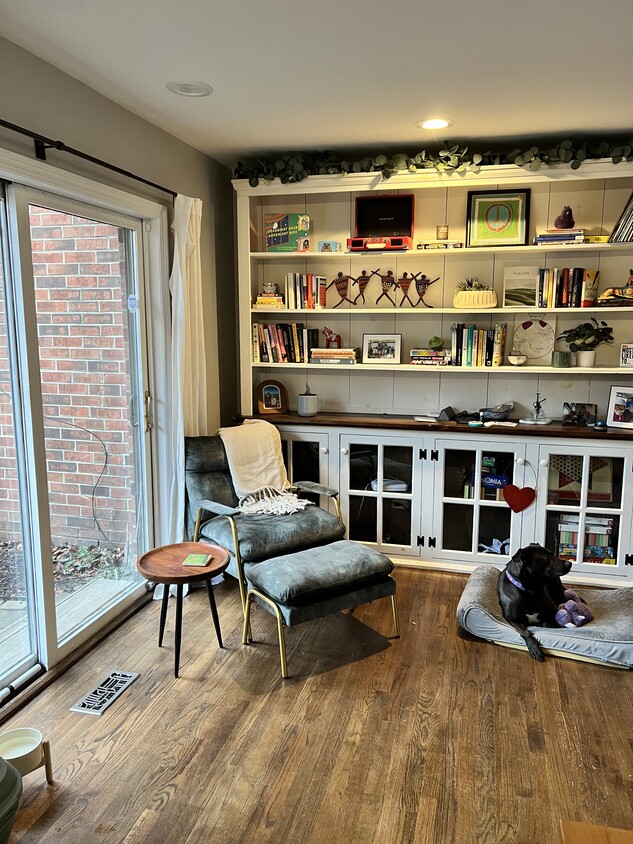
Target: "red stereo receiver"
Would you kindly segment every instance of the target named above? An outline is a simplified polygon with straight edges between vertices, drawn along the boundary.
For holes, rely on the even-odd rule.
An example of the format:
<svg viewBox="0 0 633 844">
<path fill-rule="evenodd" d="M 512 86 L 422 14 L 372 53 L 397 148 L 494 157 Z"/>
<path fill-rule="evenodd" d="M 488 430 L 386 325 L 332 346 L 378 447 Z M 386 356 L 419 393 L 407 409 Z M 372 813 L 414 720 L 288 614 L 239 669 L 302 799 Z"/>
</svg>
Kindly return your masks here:
<svg viewBox="0 0 633 844">
<path fill-rule="evenodd" d="M 347 247 L 349 251 L 403 251 L 412 248 L 413 240 L 411 237 L 403 236 L 394 236 L 390 237 L 355 237 L 347 239 Z"/>
</svg>

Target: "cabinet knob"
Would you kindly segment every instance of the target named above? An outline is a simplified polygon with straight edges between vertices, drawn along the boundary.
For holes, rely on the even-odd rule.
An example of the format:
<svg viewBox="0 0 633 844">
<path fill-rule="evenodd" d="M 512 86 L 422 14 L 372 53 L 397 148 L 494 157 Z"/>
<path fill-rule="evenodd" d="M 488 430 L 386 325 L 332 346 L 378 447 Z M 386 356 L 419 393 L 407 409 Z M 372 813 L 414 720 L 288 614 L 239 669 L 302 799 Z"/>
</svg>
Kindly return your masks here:
<svg viewBox="0 0 633 844">
<path fill-rule="evenodd" d="M 322 454 L 327 454 L 329 450 L 327 447 L 321 447 L 321 449 L 320 450 Z"/>
<path fill-rule="evenodd" d="M 517 464 L 522 466 L 526 464 L 526 460 L 523 458 L 518 458 L 516 462 L 517 462 Z"/>
<path fill-rule="evenodd" d="M 543 467 L 547 467 L 548 465 L 548 459 L 544 459 L 546 458 L 540 460 L 540 466 Z"/>
<path fill-rule="evenodd" d="M 348 453 L 348 449 L 346 448 L 341 448 L 341 454 L 343 455 L 347 455 Z"/>
</svg>

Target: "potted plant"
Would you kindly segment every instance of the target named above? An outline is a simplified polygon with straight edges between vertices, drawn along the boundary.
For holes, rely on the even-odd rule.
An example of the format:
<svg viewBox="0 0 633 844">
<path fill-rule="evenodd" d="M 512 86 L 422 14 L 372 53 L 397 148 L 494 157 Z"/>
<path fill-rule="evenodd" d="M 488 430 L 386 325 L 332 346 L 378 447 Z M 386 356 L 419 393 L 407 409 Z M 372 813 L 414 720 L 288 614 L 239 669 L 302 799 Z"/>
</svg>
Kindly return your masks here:
<svg viewBox="0 0 633 844">
<path fill-rule="evenodd" d="M 614 344 L 613 329 L 604 321 L 598 321 L 592 316 L 589 321 L 581 323 L 574 327 L 561 332 L 557 339 L 562 340 L 567 344 L 571 352 L 576 353 L 576 365 L 581 366 L 593 366 L 595 361 L 595 351 L 598 346 L 604 344 Z"/>
<path fill-rule="evenodd" d="M 497 297 L 495 291 L 491 289 L 489 285 L 482 284 L 477 277 L 471 277 L 457 283 L 453 304 L 453 308 L 464 308 L 469 310 L 483 308 L 495 308 L 497 304 Z"/>
</svg>

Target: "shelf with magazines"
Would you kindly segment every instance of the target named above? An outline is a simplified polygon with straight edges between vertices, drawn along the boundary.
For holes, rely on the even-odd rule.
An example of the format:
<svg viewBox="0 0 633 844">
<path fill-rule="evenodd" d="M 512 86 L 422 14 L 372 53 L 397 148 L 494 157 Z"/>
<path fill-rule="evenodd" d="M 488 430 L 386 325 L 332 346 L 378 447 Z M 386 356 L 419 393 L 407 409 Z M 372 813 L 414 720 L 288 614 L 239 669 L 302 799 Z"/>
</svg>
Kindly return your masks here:
<svg viewBox="0 0 633 844">
<path fill-rule="evenodd" d="M 514 399 L 518 415 L 529 415 L 534 393 L 541 389 L 553 404 L 560 397 L 596 402 L 605 415 L 611 384 L 633 382 L 633 368 L 619 366 L 621 344 L 633 342 L 627 290 L 633 265 L 633 243 L 605 243 L 633 194 L 633 163 L 586 162 L 576 172 L 563 165 L 532 172 L 512 165 L 485 168 L 465 177 L 434 173 L 400 174 L 383 181 L 375 173 L 309 177 L 304 182 L 283 185 L 275 181 L 252 188 L 244 181 L 234 181 L 237 203 L 240 358 L 240 413 L 251 414 L 257 386 L 268 377 L 280 378 L 287 390 L 291 410 L 305 387 L 306 373 L 324 411 L 403 413 L 435 412 L 445 406 L 492 405 Z M 343 347 L 362 347 L 366 335 L 398 336 L 401 342 L 400 362 L 350 365 L 308 362 L 305 356 L 293 361 L 255 360 L 252 331 L 259 325 L 294 324 L 318 334 L 317 346 L 325 348 L 325 330 L 340 336 Z M 510 365 L 516 335 L 544 322 L 551 338 L 591 318 L 610 323 L 614 344 L 598 347 L 595 367 L 555 368 L 549 358 L 529 359 L 523 367 Z M 468 246 L 469 193 L 485 190 L 493 192 L 529 188 L 531 197 L 525 245 Z M 414 233 L 409 250 L 348 250 L 348 238 L 354 237 L 356 197 L 395 194 L 414 196 Z M 498 366 L 455 366 L 410 364 L 410 351 L 427 347 L 431 339 L 439 337 L 450 350 L 454 326 L 462 323 L 487 332 L 499 321 L 508 324 L 503 359 Z M 573 306 L 569 297 L 564 305 L 557 280 L 578 269 L 597 278 L 596 301 L 610 290 L 623 291 L 617 304 Z M 309 228 L 301 233 L 300 251 L 268 251 L 266 217 L 279 214 L 309 220 Z M 530 302 L 505 305 L 508 277 L 524 271 L 546 271 L 555 278 L 548 297 L 540 288 Z M 547 236 L 562 206 L 570 206 L 584 235 L 598 242 L 532 243 L 537 235 Z M 475 278 L 497 298 L 495 307 L 454 307 L 457 288 Z M 449 228 L 449 237 L 465 245 L 460 248 L 440 248 L 433 242 L 439 225 Z"/>
</svg>

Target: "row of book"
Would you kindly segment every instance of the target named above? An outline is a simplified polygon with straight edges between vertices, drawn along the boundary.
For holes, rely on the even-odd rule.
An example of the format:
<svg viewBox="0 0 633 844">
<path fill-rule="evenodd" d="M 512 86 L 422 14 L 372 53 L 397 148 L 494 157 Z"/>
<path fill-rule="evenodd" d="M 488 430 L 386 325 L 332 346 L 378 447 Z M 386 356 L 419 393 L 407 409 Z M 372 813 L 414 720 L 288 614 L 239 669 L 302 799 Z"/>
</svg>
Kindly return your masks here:
<svg viewBox="0 0 633 844">
<path fill-rule="evenodd" d="M 306 363 L 310 361 L 312 349 L 318 347 L 319 335 L 318 329 L 308 329 L 301 323 L 282 323 L 272 324 L 252 323 L 252 350 L 254 363 Z"/>
<path fill-rule="evenodd" d="M 326 307 L 326 293 L 328 282 L 326 277 L 310 273 L 287 272 L 285 282 L 286 301 L 288 309 L 322 309 Z"/>
<path fill-rule="evenodd" d="M 609 238 L 609 242 L 629 242 L 633 241 L 633 193 L 628 201 Z"/>
<path fill-rule="evenodd" d="M 496 323 L 494 328 L 484 329 L 479 329 L 473 324 L 456 323 L 451 328 L 451 365 L 469 367 L 499 367 L 503 364 L 507 329 L 507 323 Z"/>
<path fill-rule="evenodd" d="M 545 308 L 582 308 L 591 307 L 595 304 L 598 292 L 599 270 L 579 267 L 571 268 L 563 268 L 539 268 L 537 292 L 537 306 Z"/>
<path fill-rule="evenodd" d="M 568 559 L 576 563 L 579 545 L 582 553 L 581 562 L 611 565 L 615 565 L 614 527 L 614 519 L 610 517 L 604 517 L 589 515 L 585 515 L 584 535 L 580 534 L 579 514 L 562 514 L 557 527 L 558 533 L 558 556 L 563 559 Z"/>
</svg>

